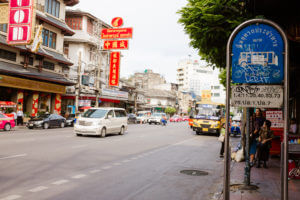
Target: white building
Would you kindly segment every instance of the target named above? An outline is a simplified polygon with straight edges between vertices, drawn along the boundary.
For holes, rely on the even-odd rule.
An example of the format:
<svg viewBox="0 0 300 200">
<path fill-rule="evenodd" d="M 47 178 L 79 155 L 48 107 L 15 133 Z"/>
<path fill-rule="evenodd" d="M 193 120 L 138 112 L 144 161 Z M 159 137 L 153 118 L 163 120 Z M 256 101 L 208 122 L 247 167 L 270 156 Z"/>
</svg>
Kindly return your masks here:
<svg viewBox="0 0 300 200">
<path fill-rule="evenodd" d="M 206 64 L 200 64 L 196 59 L 195 61 L 189 60 L 183 60 L 179 62 L 177 70 L 177 82 L 179 86 L 179 91 L 191 92 L 197 95 L 201 96 L 201 90 L 211 90 L 212 94 L 212 101 L 216 102 L 225 103 L 225 92 L 224 87 L 220 84 L 219 77 L 219 70 L 216 68 L 214 69 Z"/>
</svg>

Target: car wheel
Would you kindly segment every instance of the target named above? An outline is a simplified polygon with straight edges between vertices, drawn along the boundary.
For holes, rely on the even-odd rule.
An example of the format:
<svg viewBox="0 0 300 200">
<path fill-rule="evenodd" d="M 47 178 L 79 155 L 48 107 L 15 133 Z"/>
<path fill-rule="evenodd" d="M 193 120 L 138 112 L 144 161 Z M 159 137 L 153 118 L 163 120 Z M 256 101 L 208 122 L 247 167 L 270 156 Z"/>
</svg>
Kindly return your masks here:
<svg viewBox="0 0 300 200">
<path fill-rule="evenodd" d="M 100 137 L 104 138 L 106 135 L 106 128 L 102 128 L 101 132 Z"/>
<path fill-rule="evenodd" d="M 152 125 L 151 121 L 150 123 L 149 121 L 149 125 Z"/>
<path fill-rule="evenodd" d="M 28 127 L 28 129 L 33 129 L 33 127 Z"/>
<path fill-rule="evenodd" d="M 44 129 L 48 129 L 49 127 L 49 123 L 44 123 L 43 126 Z"/>
<path fill-rule="evenodd" d="M 197 133 L 195 134 L 200 135 L 200 132 L 198 131 L 195 132 Z"/>
<path fill-rule="evenodd" d="M 60 127 L 63 128 L 65 127 L 65 123 L 63 122 L 61 122 Z"/>
<path fill-rule="evenodd" d="M 124 135 L 125 131 L 125 130 L 124 126 L 122 126 L 119 134 L 122 135 Z"/>
<path fill-rule="evenodd" d="M 5 123 L 4 130 L 4 131 L 8 131 L 11 130 L 11 126 L 8 122 L 6 125 Z"/>
<path fill-rule="evenodd" d="M 76 133 L 77 136 L 82 136 L 82 134 Z"/>
</svg>

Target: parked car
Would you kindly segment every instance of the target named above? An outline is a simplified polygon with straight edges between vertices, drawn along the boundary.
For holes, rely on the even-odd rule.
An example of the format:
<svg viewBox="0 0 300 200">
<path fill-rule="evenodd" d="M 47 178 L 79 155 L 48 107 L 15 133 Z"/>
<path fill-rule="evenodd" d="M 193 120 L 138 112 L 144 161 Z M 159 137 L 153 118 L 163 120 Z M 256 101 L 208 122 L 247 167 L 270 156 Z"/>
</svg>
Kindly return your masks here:
<svg viewBox="0 0 300 200">
<path fill-rule="evenodd" d="M 151 114 L 151 112 L 149 111 L 138 111 L 137 116 L 137 123 L 147 123 L 149 118 Z"/>
<path fill-rule="evenodd" d="M 43 114 L 35 118 L 33 118 L 27 123 L 27 127 L 30 129 L 37 128 L 42 128 L 46 129 L 54 127 L 59 127 L 64 128 L 66 124 L 66 119 L 63 117 L 59 115 L 55 114 Z"/>
<path fill-rule="evenodd" d="M 107 133 L 117 133 L 121 135 L 123 135 L 127 129 L 128 125 L 127 119 L 127 115 L 125 110 L 121 108 L 116 108 L 105 107 L 101 108 L 92 108 L 88 110 L 80 116 L 74 126 L 74 131 L 77 136 L 82 135 L 97 135 L 101 137 L 105 137 Z"/>
<path fill-rule="evenodd" d="M 187 116 L 183 116 L 182 119 L 184 121 L 189 121 L 189 117 Z"/>
<path fill-rule="evenodd" d="M 137 123 L 137 118 L 135 114 L 131 113 L 129 114 L 128 115 L 128 123 L 133 123 L 133 124 Z"/>
<path fill-rule="evenodd" d="M 155 113 L 153 114 L 152 114 L 148 120 L 148 122 L 151 126 L 152 123 L 156 124 L 160 124 L 163 116 L 167 117 L 166 116 L 166 114 L 164 113 Z"/>
<path fill-rule="evenodd" d="M 4 114 L 0 114 L 0 129 L 3 129 L 4 131 L 8 131 L 15 127 L 15 122 L 13 117 L 9 117 Z"/>
<path fill-rule="evenodd" d="M 75 118 L 75 114 L 69 114 L 69 115 L 66 119 L 66 126 L 74 126 Z"/>
</svg>

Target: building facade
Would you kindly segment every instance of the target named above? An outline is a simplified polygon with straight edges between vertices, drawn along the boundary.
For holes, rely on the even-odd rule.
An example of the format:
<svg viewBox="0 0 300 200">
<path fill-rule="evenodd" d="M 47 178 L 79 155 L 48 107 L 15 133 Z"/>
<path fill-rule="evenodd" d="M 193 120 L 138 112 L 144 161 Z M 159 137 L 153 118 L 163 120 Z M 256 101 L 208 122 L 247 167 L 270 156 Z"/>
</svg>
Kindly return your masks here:
<svg viewBox="0 0 300 200">
<path fill-rule="evenodd" d="M 22 111 L 27 116 L 35 116 L 40 112 L 61 113 L 61 96 L 66 92 L 66 86 L 74 85 L 74 82 L 70 81 L 65 73 L 73 63 L 63 55 L 63 43 L 65 35 L 70 36 L 75 33 L 65 24 L 65 10 L 67 6 L 73 6 L 80 1 L 48 0 L 35 0 L 36 13 L 35 20 L 37 25 L 42 25 L 43 29 L 42 34 L 43 42 L 37 53 L 33 53 L 27 46 L 21 45 L 11 46 L 6 43 L 7 29 L 7 24 L 0 24 L 0 101 L 12 101 L 17 103 L 17 109 Z M 8 1 L 1 1 L 2 4 Z"/>
<path fill-rule="evenodd" d="M 151 69 L 147 69 L 142 73 L 136 73 L 132 76 L 129 78 L 129 82 L 139 89 L 145 89 L 143 90 L 153 89 L 159 85 L 167 84 L 165 78 L 158 73 L 154 73 Z"/>
<path fill-rule="evenodd" d="M 180 91 L 192 93 L 196 95 L 201 96 L 203 90 L 212 90 L 212 101 L 221 103 L 225 103 L 225 93 L 224 88 L 219 82 L 219 69 L 214 69 L 210 66 L 201 64 L 197 61 L 187 60 L 183 60 L 179 62 L 177 70 L 177 81 Z"/>
</svg>

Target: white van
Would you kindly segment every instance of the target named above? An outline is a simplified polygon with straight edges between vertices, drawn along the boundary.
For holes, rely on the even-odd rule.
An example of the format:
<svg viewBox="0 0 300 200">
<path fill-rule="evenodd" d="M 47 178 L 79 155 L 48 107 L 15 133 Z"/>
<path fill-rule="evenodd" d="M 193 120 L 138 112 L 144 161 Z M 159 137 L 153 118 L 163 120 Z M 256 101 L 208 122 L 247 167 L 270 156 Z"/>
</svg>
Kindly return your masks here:
<svg viewBox="0 0 300 200">
<path fill-rule="evenodd" d="M 117 133 L 121 135 L 123 135 L 125 131 L 126 131 L 128 126 L 127 121 L 127 114 L 125 110 L 121 108 L 116 108 L 105 107 L 101 108 L 92 108 L 88 110 L 82 115 L 78 118 L 76 123 L 74 127 L 74 131 L 77 136 L 82 135 L 98 135 L 102 137 L 105 137 L 107 133 L 108 134 L 113 133 Z"/>
</svg>

